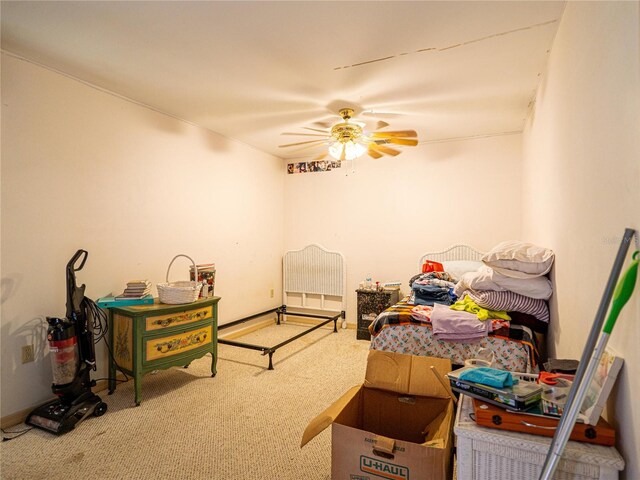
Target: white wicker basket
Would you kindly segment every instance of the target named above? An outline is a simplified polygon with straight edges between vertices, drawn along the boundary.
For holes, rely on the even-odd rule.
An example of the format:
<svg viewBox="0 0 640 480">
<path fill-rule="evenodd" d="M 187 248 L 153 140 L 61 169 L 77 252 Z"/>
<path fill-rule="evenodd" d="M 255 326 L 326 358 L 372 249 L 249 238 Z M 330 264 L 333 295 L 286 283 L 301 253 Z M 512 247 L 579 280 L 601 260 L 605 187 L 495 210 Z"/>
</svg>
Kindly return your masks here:
<svg viewBox="0 0 640 480">
<path fill-rule="evenodd" d="M 193 266 L 195 273 L 195 278 L 197 279 L 198 272 L 194 261 L 186 255 L 179 254 L 172 259 L 167 270 L 166 279 L 166 283 L 161 283 L 157 284 L 157 288 L 160 302 L 166 304 L 184 304 L 193 302 L 198 299 L 202 284 L 195 281 L 185 281 L 169 282 L 169 272 L 174 261 L 179 257 L 184 257 L 190 260 Z"/>
</svg>

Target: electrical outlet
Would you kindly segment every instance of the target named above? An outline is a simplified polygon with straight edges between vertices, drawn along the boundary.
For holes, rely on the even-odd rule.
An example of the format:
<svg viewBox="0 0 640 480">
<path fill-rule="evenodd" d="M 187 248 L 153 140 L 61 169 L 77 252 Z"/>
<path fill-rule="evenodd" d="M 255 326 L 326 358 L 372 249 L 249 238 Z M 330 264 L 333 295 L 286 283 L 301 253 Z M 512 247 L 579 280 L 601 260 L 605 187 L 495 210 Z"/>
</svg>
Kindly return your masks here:
<svg viewBox="0 0 640 480">
<path fill-rule="evenodd" d="M 274 289 L 272 289 L 274 288 L 270 289 L 270 298 L 274 298 Z"/>
<path fill-rule="evenodd" d="M 34 349 L 34 345 L 30 344 L 32 345 L 26 345 L 22 347 L 22 362 L 23 364 L 32 362 L 35 360 Z"/>
</svg>

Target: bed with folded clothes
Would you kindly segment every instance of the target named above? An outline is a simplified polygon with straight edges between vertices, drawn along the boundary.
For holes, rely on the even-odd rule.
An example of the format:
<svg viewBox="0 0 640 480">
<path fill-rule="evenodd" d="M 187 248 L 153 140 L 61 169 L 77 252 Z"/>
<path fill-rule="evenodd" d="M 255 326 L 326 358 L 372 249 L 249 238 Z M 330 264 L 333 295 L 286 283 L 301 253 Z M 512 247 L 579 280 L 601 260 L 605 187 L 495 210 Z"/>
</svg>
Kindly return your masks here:
<svg viewBox="0 0 640 480">
<path fill-rule="evenodd" d="M 480 351 L 491 352 L 496 367 L 513 371 L 528 372 L 537 371 L 539 363 L 539 342 L 546 334 L 549 322 L 549 310 L 547 302 L 552 294 L 552 286 L 547 276 L 554 259 L 553 251 L 528 243 L 512 241 L 501 243 L 485 254 L 465 245 L 455 245 L 444 251 L 428 253 L 422 256 L 419 263 L 422 272 L 412 277 L 409 283 L 412 292 L 407 298 L 381 313 L 369 327 L 372 336 L 371 349 L 390 351 L 408 354 L 449 358 L 453 364 L 463 365 L 466 359 L 477 358 Z"/>
</svg>

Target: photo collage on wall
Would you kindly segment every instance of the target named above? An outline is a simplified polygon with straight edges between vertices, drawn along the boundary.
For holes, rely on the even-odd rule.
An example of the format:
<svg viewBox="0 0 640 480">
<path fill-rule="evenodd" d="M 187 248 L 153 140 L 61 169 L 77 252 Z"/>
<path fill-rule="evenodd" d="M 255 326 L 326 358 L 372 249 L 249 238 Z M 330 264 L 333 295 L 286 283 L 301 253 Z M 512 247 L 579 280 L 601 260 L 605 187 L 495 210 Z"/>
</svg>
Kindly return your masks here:
<svg viewBox="0 0 640 480">
<path fill-rule="evenodd" d="M 289 174 L 299 173 L 316 172 L 320 172 L 329 171 L 341 167 L 341 161 L 326 161 L 322 161 L 302 162 L 292 163 L 288 163 L 287 168 Z"/>
</svg>

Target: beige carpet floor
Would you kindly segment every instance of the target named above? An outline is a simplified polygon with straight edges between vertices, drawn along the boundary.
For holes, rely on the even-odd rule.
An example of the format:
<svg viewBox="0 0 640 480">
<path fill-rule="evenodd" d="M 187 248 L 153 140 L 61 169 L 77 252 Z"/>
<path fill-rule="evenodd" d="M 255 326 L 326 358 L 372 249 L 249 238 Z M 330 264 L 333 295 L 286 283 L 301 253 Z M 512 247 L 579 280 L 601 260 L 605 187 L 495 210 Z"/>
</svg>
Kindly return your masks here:
<svg viewBox="0 0 640 480">
<path fill-rule="evenodd" d="M 144 376 L 141 406 L 135 407 L 132 381 L 118 385 L 117 391 L 109 396 L 105 390 L 100 394 L 109 407 L 105 416 L 87 419 L 73 431 L 60 437 L 35 429 L 0 446 L 2 479 L 226 479 L 286 479 L 326 480 L 330 478 L 330 428 L 301 449 L 299 445 L 302 433 L 308 422 L 353 385 L 361 383 L 364 377 L 369 342 L 356 340 L 354 330 L 340 330 L 336 335 L 330 329 L 319 329 L 277 351 L 274 356 L 275 371 L 267 371 L 268 358 L 255 351 L 219 344 L 218 375 L 210 378 L 210 355 L 197 360 L 187 369 L 173 368 Z M 301 331 L 306 327 L 289 323 L 271 326 L 243 337 L 244 341 L 272 345 Z"/>
</svg>

